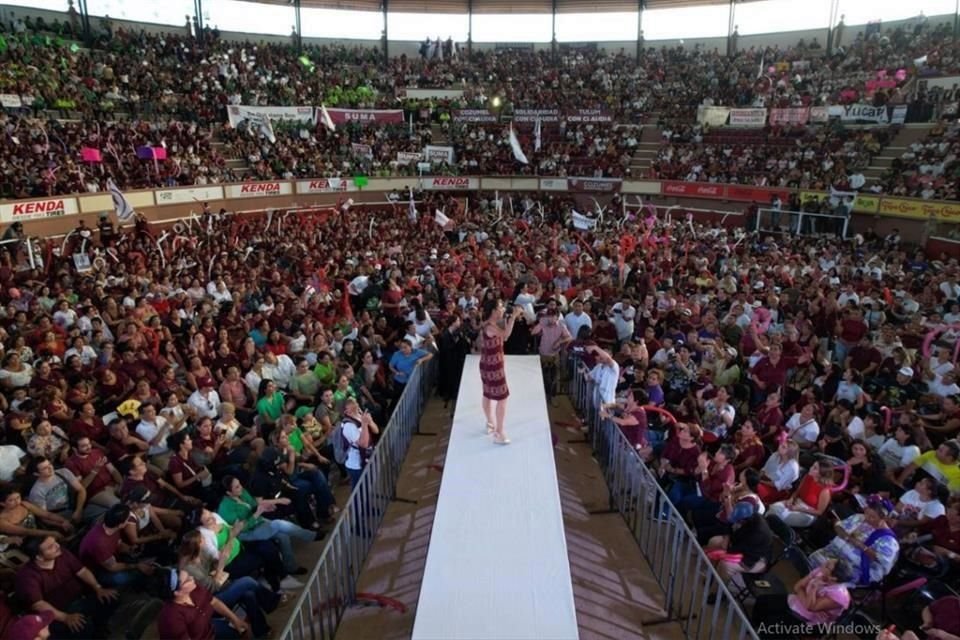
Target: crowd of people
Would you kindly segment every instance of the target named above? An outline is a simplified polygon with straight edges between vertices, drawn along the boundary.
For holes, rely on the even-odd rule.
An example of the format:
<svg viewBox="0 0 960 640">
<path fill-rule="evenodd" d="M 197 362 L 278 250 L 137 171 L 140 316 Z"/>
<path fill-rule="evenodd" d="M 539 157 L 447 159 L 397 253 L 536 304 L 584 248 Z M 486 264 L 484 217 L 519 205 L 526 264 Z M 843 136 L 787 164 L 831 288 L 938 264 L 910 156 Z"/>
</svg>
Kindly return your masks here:
<svg viewBox="0 0 960 640">
<path fill-rule="evenodd" d="M 929 200 L 956 200 L 958 196 L 957 180 L 958 174 L 957 152 L 960 147 L 960 127 L 944 119 L 936 124 L 930 131 L 925 139 L 912 143 L 899 158 L 895 159 L 883 177 L 883 192 L 898 196 L 917 197 Z"/>
<path fill-rule="evenodd" d="M 664 141 L 649 172 L 652 178 L 693 182 L 734 183 L 827 191 L 833 188 L 844 191 L 862 189 L 867 185 L 862 171 L 869 166 L 871 158 L 889 143 L 894 133 L 889 128 L 857 129 L 828 128 L 794 130 L 787 132 L 768 132 L 763 130 L 707 132 L 695 127 L 667 127 L 663 132 Z"/>
<path fill-rule="evenodd" d="M 795 106 L 867 102 L 885 104 L 929 99 L 902 93 L 910 74 L 949 74 L 957 67 L 956 47 L 946 26 L 899 27 L 865 37 L 862 33 L 827 54 L 815 41 L 790 47 L 748 48 L 728 54 L 699 48 L 644 48 L 640 58 L 599 50 L 546 51 L 498 50 L 452 56 L 396 57 L 384 63 L 377 49 L 339 46 L 308 47 L 298 56 L 290 44 L 232 43 L 208 29 L 200 39 L 191 29 L 161 34 L 115 28 L 108 19 L 98 26 L 91 49 L 69 41 L 77 35 L 75 15 L 60 23 L 21 19 L 5 26 L 0 92 L 18 96 L 21 107 L 9 106 L 0 156 L 3 168 L 3 196 L 17 198 L 103 189 L 103 173 L 113 173 L 122 188 L 219 183 L 253 177 L 265 179 L 359 170 L 380 176 L 415 173 L 416 163 L 398 162 L 394 150 L 421 151 L 431 122 L 449 122 L 457 108 L 485 108 L 494 95 L 504 99 L 506 115 L 519 108 L 597 109 L 612 116 L 614 125 L 636 125 L 655 113 L 669 116 L 679 127 L 690 127 L 700 104 L 736 106 Z M 455 123 L 450 133 L 459 150 L 453 163 L 435 163 L 434 172 L 455 173 L 541 174 L 622 177 L 628 175 L 631 134 L 597 125 L 570 126 L 528 166 L 515 162 L 506 141 L 506 125 L 484 126 Z M 350 131 L 348 135 L 326 136 L 321 123 L 283 130 L 275 146 L 242 131 L 222 130 L 227 105 L 321 105 L 332 107 L 383 108 L 400 106 L 418 122 L 414 136 L 398 130 Z M 843 167 L 797 169 L 807 159 L 764 150 L 748 158 L 750 167 L 717 168 L 715 180 L 753 181 L 740 173 L 769 170 L 779 174 L 764 182 L 824 186 Z M 948 199 L 954 191 L 946 178 L 930 181 L 893 177 L 884 186 L 901 193 Z M 139 161 L 127 141 L 157 145 L 166 137 L 179 140 L 159 163 Z M 460 87 L 463 96 L 447 99 L 407 100 L 405 87 Z M 235 174 L 209 143 L 224 141 L 250 168 Z M 843 153 L 846 164 L 867 162 L 876 144 L 859 144 Z M 824 145 L 822 137 L 837 135 L 824 127 L 804 131 L 805 150 Z M 730 151 L 718 148 L 701 150 L 696 166 Z M 100 152 L 102 162 L 84 163 L 80 151 L 87 146 Z M 346 139 L 374 150 L 358 158 Z M 689 176 L 688 167 L 672 167 L 664 174 Z M 56 124 L 51 118 L 79 119 L 82 124 Z M 668 163 L 681 151 L 664 149 Z M 866 86 L 882 76 L 881 87 Z"/>
<path fill-rule="evenodd" d="M 441 397 L 454 402 L 460 371 L 490 305 L 503 298 L 524 309 L 506 349 L 514 353 L 539 353 L 547 364 L 566 356 L 588 368 L 605 411 L 620 424 L 727 577 L 768 569 L 772 540 L 763 514 L 808 532 L 818 585 L 867 585 L 903 569 L 954 576 L 958 562 L 960 389 L 954 368 L 960 290 L 958 261 L 901 247 L 898 235 L 862 234 L 862 244 L 792 235 L 776 239 L 658 218 L 645 211 L 621 225 L 610 219 L 586 233 L 569 224 L 576 202 L 569 196 L 525 196 L 508 208 L 479 193 L 468 210 L 456 195 L 417 193 L 418 211 L 446 210 L 454 223 L 441 227 L 427 214 L 411 220 L 398 193 L 397 205 L 264 218 L 209 213 L 178 242 L 157 245 L 146 223 L 120 235 L 107 224 L 40 270 L 30 270 L 16 249 L 3 254 L 1 403 L 6 427 L 0 454 L 0 531 L 7 552 L 25 555 L 10 608 L 48 620 L 55 637 L 94 637 L 110 624 L 118 594 L 161 602 L 160 637 L 206 637 L 177 625 L 204 624 L 223 638 L 249 626 L 256 635 L 269 634 L 265 616 L 299 586 L 298 549 L 318 537 L 337 512 L 336 486 L 355 481 L 413 370 L 437 356 Z M 79 273 L 69 255 L 85 249 L 98 267 Z M 671 411 L 678 425 L 648 419 L 644 405 Z M 189 602 L 206 612 L 206 622 L 182 619 Z M 232 619 L 231 604 L 243 601 L 246 619 Z M 109 243 L 117 261 L 101 251 Z"/>
</svg>

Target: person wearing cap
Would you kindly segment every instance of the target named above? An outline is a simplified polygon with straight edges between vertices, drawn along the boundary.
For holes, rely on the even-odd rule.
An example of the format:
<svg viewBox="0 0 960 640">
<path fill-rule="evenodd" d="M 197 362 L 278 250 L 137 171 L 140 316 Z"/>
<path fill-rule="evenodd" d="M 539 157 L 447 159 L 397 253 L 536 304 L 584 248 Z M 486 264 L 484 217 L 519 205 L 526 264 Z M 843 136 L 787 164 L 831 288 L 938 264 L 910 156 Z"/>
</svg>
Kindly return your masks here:
<svg viewBox="0 0 960 640">
<path fill-rule="evenodd" d="M 4 636 L 8 640 L 46 640 L 50 637 L 51 633 L 49 629 L 50 624 L 56 619 L 52 611 L 43 611 L 39 613 L 29 614 L 20 617 L 11 625 Z"/>
<path fill-rule="evenodd" d="M 215 420 L 219 416 L 221 401 L 219 394 L 215 389 L 215 383 L 213 378 L 205 377 L 197 380 L 197 389 L 191 394 L 187 400 L 187 404 L 195 410 L 198 418 L 206 417 Z"/>
<path fill-rule="evenodd" d="M 165 572 L 164 598 L 165 602 L 158 615 L 157 626 L 161 640 L 216 640 L 240 638 L 245 636 L 248 628 L 245 621 L 237 616 L 230 607 L 214 596 L 184 569 L 172 569 Z"/>
<path fill-rule="evenodd" d="M 42 615 L 49 614 L 54 618 L 47 623 L 53 636 L 59 638 L 65 637 L 82 638 L 105 637 L 104 631 L 116 607 L 118 592 L 102 585 L 91 571 L 72 553 L 60 545 L 53 536 L 29 538 L 21 549 L 28 559 L 17 571 L 15 583 L 17 598 L 35 613 Z"/>
<path fill-rule="evenodd" d="M 896 412 L 907 411 L 912 411 L 920 396 L 920 391 L 913 381 L 916 372 L 909 366 L 903 366 L 897 371 L 895 380 L 882 388 L 875 401 L 880 405 L 884 405 L 891 408 Z"/>
</svg>

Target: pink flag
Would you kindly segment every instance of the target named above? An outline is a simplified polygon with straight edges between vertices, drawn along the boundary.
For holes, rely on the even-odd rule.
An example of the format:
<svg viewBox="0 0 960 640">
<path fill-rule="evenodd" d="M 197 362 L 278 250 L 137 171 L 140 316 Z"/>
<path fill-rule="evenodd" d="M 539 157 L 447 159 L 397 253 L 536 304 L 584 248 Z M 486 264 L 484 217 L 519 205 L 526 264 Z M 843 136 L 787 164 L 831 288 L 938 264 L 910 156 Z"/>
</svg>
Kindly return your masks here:
<svg viewBox="0 0 960 640">
<path fill-rule="evenodd" d="M 81 148 L 81 157 L 83 162 L 96 163 L 102 162 L 101 152 L 97 149 L 86 147 Z"/>
<path fill-rule="evenodd" d="M 152 147 L 154 159 L 159 160 L 167 160 L 167 149 L 164 147 Z"/>
</svg>

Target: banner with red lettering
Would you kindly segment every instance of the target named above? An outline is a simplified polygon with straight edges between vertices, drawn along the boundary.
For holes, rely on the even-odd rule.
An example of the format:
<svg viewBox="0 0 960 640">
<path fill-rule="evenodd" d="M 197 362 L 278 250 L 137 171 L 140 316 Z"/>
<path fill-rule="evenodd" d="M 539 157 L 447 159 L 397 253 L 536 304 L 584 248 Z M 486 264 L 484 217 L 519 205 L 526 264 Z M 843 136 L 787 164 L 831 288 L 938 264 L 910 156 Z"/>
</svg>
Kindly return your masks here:
<svg viewBox="0 0 960 640">
<path fill-rule="evenodd" d="M 829 121 L 829 107 L 825 106 L 815 106 L 809 108 L 809 122 L 814 123 L 824 123 Z"/>
<path fill-rule="evenodd" d="M 299 181 L 295 184 L 297 193 L 306 194 L 329 193 L 338 192 L 359 191 L 353 180 L 338 178 L 324 178 L 305 181 Z"/>
<path fill-rule="evenodd" d="M 567 178 L 568 191 L 583 192 L 612 193 L 620 192 L 622 180 L 609 178 Z"/>
<path fill-rule="evenodd" d="M 51 198 L 43 200 L 23 201 L 0 205 L 0 223 L 6 224 L 16 222 L 59 217 L 67 215 L 73 215 L 79 213 L 78 204 L 76 198 Z"/>
<path fill-rule="evenodd" d="M 423 190 L 475 190 L 479 188 L 479 179 L 475 178 L 458 176 L 438 176 L 434 177 L 425 177 L 420 180 L 420 188 Z"/>
<path fill-rule="evenodd" d="M 763 203 L 768 203 L 774 195 L 778 195 L 784 200 L 788 198 L 790 191 L 786 189 L 772 188 L 744 185 L 695 182 L 662 181 L 661 186 L 661 194 L 666 196 L 724 200 Z"/>
<path fill-rule="evenodd" d="M 251 182 L 225 186 L 226 198 L 240 198 L 261 197 L 285 195 L 290 195 L 293 191 L 291 183 L 275 181 L 273 182 Z"/>
<path fill-rule="evenodd" d="M 347 109 L 329 108 L 326 109 L 335 125 L 340 125 L 350 123 L 357 123 L 365 125 L 384 124 L 402 124 L 404 121 L 404 112 L 400 110 Z"/>
<path fill-rule="evenodd" d="M 784 124 L 805 124 L 809 121 L 810 113 L 809 108 L 803 107 L 798 107 L 794 108 L 774 108 L 770 109 L 769 118 L 769 124 L 773 125 Z"/>
<path fill-rule="evenodd" d="M 767 110 L 762 108 L 746 108 L 744 109 L 730 109 L 728 125 L 732 127 L 762 127 L 766 125 L 767 119 Z"/>
</svg>

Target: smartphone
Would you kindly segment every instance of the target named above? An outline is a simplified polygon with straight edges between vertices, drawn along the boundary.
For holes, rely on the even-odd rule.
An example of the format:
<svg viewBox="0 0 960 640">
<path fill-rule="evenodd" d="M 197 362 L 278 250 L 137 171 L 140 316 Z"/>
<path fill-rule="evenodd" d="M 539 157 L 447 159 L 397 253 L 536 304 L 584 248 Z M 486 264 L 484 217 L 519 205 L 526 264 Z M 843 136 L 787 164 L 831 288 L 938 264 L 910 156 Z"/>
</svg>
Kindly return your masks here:
<svg viewBox="0 0 960 640">
<path fill-rule="evenodd" d="M 282 493 L 282 491 L 279 491 L 275 494 L 274 499 L 278 499 L 281 497 Z"/>
</svg>

